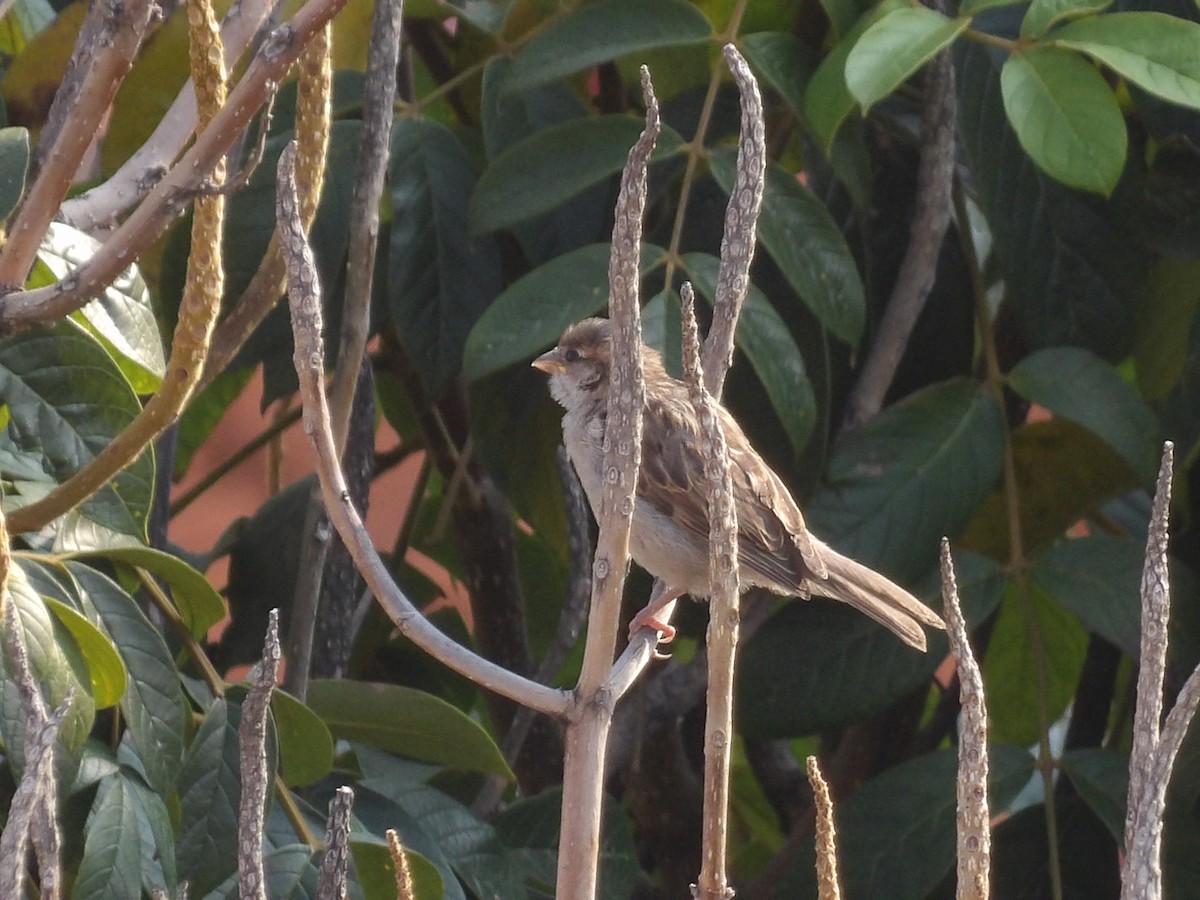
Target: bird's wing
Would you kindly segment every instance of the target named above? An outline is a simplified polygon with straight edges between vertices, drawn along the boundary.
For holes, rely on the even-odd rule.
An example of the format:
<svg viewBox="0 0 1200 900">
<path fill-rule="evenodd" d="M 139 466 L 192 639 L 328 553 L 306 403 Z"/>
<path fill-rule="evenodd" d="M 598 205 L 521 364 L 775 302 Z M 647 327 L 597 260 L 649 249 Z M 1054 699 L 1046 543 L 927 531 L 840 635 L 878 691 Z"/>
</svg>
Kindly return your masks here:
<svg viewBox="0 0 1200 900">
<path fill-rule="evenodd" d="M 802 514 L 779 478 L 753 449 L 737 422 L 720 406 L 723 428 L 729 449 L 734 496 L 738 515 L 740 564 L 763 577 L 767 582 L 799 594 L 805 594 L 804 579 L 825 580 L 828 571 L 819 549 L 807 531 Z M 680 391 L 647 402 L 643 435 L 642 474 L 638 490 L 639 498 L 695 536 L 708 540 L 707 493 L 697 424 L 685 394 Z"/>
</svg>

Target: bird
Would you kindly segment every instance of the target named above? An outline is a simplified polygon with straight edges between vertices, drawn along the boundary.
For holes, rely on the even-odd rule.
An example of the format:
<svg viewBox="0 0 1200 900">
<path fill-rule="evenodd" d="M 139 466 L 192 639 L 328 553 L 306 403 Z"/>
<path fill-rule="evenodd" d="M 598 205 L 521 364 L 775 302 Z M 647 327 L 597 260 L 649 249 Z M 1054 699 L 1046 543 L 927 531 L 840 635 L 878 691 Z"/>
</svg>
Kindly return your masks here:
<svg viewBox="0 0 1200 900">
<path fill-rule="evenodd" d="M 783 482 L 758 453 L 732 415 L 720 404 L 716 405 L 728 448 L 738 528 L 738 571 L 740 590 L 758 586 L 782 597 L 822 596 L 846 603 L 893 631 L 903 642 L 923 652 L 926 648 L 925 627 L 945 629 L 942 619 L 913 595 L 881 574 L 832 549 L 809 531 L 800 509 Z M 631 638 L 642 626 L 655 629 L 664 644 L 674 636 L 675 629 L 657 617 L 662 608 L 686 593 L 699 600 L 711 596 L 707 492 L 701 448 L 701 428 L 685 383 L 668 374 L 657 351 L 643 344 L 642 361 L 645 387 L 641 464 L 630 534 L 630 554 L 636 563 L 659 580 L 661 586 L 629 625 Z M 565 410 L 562 420 L 563 442 L 595 516 L 599 518 L 603 493 L 602 468 L 612 350 L 612 322 L 602 318 L 588 318 L 567 327 L 556 346 L 535 359 L 531 365 L 549 376 L 549 393 Z"/>
</svg>

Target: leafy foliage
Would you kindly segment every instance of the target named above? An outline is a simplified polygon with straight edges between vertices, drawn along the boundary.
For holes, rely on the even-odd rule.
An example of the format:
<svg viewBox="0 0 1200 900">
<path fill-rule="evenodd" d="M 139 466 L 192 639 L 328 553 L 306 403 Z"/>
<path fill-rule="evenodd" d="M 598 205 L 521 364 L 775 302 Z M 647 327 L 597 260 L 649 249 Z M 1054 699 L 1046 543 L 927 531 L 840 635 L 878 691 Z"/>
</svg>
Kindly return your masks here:
<svg viewBox="0 0 1200 900">
<path fill-rule="evenodd" d="M 992 810 L 1011 814 L 995 835 L 1003 889 L 1039 896 L 1057 866 L 1067 896 L 1099 896 L 1111 887 L 1122 825 L 1147 501 L 1163 437 L 1178 443 L 1172 674 L 1186 674 L 1199 654 L 1200 493 L 1194 489 L 1200 446 L 1200 26 L 1195 9 L 1165 2 L 964 1 L 953 16 L 903 3 L 729 4 L 680 0 L 599 0 L 569 4 L 409 2 L 405 91 L 393 129 L 372 290 L 374 396 L 401 445 L 387 460 L 426 453 L 392 563 L 398 584 L 450 634 L 531 669 L 553 640 L 570 572 L 562 487 L 553 464 L 560 412 L 527 364 L 575 320 L 603 312 L 608 301 L 608 238 L 618 175 L 641 125 L 636 67 L 646 63 L 660 90 L 665 125 L 653 161 L 640 270 L 646 335 L 678 366 L 678 288 L 685 277 L 712 301 L 726 200 L 735 179 L 736 96 L 717 71 L 716 41 L 734 40 L 762 81 L 770 152 L 755 261 L 725 401 L 794 493 L 821 539 L 899 580 L 936 607 L 938 540 L 951 537 L 969 626 L 982 657 L 993 728 Z M 277 309 L 182 415 L 177 446 L 146 447 L 134 464 L 48 528 L 16 535 L 8 591 L 47 704 L 73 697 L 56 756 L 74 897 L 135 897 L 189 883 L 196 898 L 235 895 L 242 670 L 261 645 L 266 608 L 279 605 L 287 622 L 298 583 L 308 482 L 283 490 L 242 523 L 211 507 L 227 536 L 199 557 L 177 550 L 166 504 L 170 478 L 195 467 L 227 405 L 257 384 L 264 407 L 295 390 L 287 316 Z M 318 872 L 311 839 L 338 784 L 356 788 L 351 897 L 395 897 L 384 831 L 395 827 L 410 852 L 418 898 L 551 895 L 559 843 L 561 749 L 553 723 L 535 725 L 521 755 L 501 751 L 513 711 L 423 656 L 375 610 L 362 614 L 345 678 L 313 681 L 303 699 L 279 692 L 271 707 L 267 873 L 270 897 L 312 897 Z M 819 600 L 782 603 L 744 644 L 737 692 L 740 768 L 731 856 L 740 883 L 774 872 L 777 897 L 814 896 L 811 859 L 795 851 L 793 811 L 761 760 L 821 748 L 844 773 L 838 825 L 849 896 L 942 897 L 950 874 L 956 691 L 938 678 L 948 645 L 939 633 L 922 656 L 852 610 Z M 186 219 L 72 316 L 0 338 L 0 477 L 6 514 L 40 499 L 102 452 L 170 377 L 162 337 L 178 317 L 189 249 Z M 628 734 L 607 790 L 600 896 L 683 895 L 697 845 L 690 824 L 701 709 L 654 710 Z M 911 230 L 925 64 L 944 51 L 954 58 L 959 145 L 955 218 L 936 267 L 934 295 L 908 341 L 883 412 L 848 434 L 837 425 L 878 336 Z M 82 23 L 83 3 L 50 20 L 22 2 L 5 14 L 0 216 L 12 217 L 44 161 L 30 143 Z M 313 231 L 331 346 L 340 328 L 362 120 L 365 3 L 341 13 L 329 172 Z M 147 138 L 182 79 L 183 10 L 163 24 L 119 95 L 100 147 L 104 178 Z M 295 130 L 294 87 L 283 85 L 267 135 L 263 163 L 229 201 L 227 313 L 251 282 L 274 231 L 274 164 Z M 1183 748 L 1168 802 L 1164 869 L 1170 894 L 1196 893 L 1200 740 Z M 106 249 L 102 236 L 56 221 L 43 235 L 27 288 L 69 279 Z M 25 766 L 23 712 L 7 655 L 0 695 L 4 809 Z M 702 633 L 703 607 L 684 612 L 676 660 L 647 676 L 657 686 L 686 665 Z M 501 810 L 484 818 L 471 807 L 488 778 L 504 784 Z M 1061 776 L 1051 815 L 1028 747 Z M 455 581 L 470 593 L 470 614 L 441 603 Z M 570 651 L 549 678 L 570 685 L 580 654 Z M 229 552 L 228 585 L 202 570 Z M 446 570 L 433 581 L 408 549 Z M 647 800 L 646 782 L 676 793 Z"/>
</svg>

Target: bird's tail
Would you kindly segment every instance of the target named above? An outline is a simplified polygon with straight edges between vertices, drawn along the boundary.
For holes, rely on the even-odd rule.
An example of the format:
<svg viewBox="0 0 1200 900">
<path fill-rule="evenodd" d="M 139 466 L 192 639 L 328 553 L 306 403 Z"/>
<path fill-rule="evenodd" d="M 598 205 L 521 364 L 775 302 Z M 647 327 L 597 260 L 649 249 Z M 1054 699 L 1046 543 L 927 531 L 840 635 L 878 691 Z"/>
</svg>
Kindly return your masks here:
<svg viewBox="0 0 1200 900">
<path fill-rule="evenodd" d="M 914 596 L 882 575 L 863 565 L 830 549 L 822 548 L 828 571 L 828 578 L 822 581 L 813 580 L 813 592 L 847 603 L 886 627 L 911 646 L 922 651 L 926 651 L 926 636 L 922 626 L 944 629 L 945 625 L 940 617 Z"/>
</svg>

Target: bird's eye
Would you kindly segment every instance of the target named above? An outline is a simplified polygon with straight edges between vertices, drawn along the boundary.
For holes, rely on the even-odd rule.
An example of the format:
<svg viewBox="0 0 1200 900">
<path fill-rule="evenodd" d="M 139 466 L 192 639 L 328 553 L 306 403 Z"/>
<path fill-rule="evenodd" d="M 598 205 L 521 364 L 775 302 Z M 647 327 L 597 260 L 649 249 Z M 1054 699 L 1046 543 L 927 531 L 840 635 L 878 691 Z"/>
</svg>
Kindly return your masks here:
<svg viewBox="0 0 1200 900">
<path fill-rule="evenodd" d="M 580 358 L 580 354 L 578 350 L 574 348 L 569 348 L 564 352 L 563 357 L 567 363 L 572 363 L 578 361 Z"/>
</svg>

